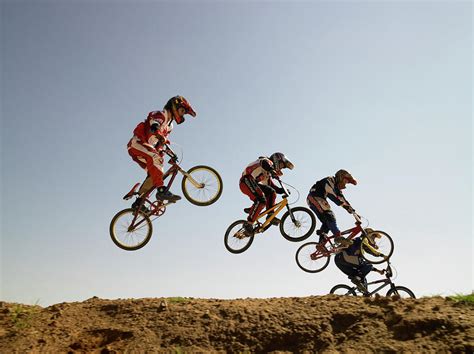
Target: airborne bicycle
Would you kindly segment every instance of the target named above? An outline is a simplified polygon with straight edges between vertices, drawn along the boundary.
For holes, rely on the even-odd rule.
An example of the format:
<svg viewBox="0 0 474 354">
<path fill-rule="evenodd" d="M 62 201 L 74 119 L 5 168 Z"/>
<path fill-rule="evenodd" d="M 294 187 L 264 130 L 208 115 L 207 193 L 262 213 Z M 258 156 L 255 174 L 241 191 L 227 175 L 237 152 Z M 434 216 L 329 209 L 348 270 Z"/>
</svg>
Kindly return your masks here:
<svg viewBox="0 0 474 354">
<path fill-rule="evenodd" d="M 394 250 L 394 244 L 392 238 L 386 233 L 382 231 L 377 231 L 367 228 L 363 228 L 361 218 L 356 212 L 352 213 L 355 220 L 355 227 L 349 229 L 341 232 L 341 235 L 350 235 L 345 239 L 349 241 L 362 234 L 363 239 L 360 247 L 362 257 L 370 263 L 375 264 L 379 264 L 389 259 Z M 303 270 L 310 273 L 316 273 L 325 269 L 329 264 L 331 255 L 338 253 L 348 247 L 347 245 L 338 244 L 335 240 L 335 235 L 330 236 L 325 236 L 323 243 L 313 242 L 309 242 L 302 245 L 297 251 L 295 257 L 297 265 Z"/>
<path fill-rule="evenodd" d="M 225 246 L 228 251 L 235 254 L 243 253 L 250 247 L 254 240 L 254 236 L 264 232 L 272 225 L 272 221 L 285 207 L 287 210 L 281 219 L 279 226 L 281 235 L 289 241 L 296 242 L 302 241 L 306 239 L 313 233 L 316 226 L 316 220 L 314 214 L 308 209 L 304 207 L 298 207 L 290 208 L 287 198 L 289 197 L 290 193 L 279 178 L 275 178 L 283 189 L 282 200 L 271 208 L 260 214 L 258 216 L 251 235 L 249 235 L 245 232 L 244 225 L 247 221 L 241 220 L 236 221 L 229 226 L 225 234 L 224 241 Z M 264 222 L 260 221 L 264 216 L 268 217 Z"/>
<path fill-rule="evenodd" d="M 135 208 L 127 208 L 117 213 L 112 219 L 110 226 L 110 235 L 114 243 L 122 249 L 130 251 L 137 250 L 145 246 L 151 238 L 153 230 L 151 217 L 155 219 L 163 215 L 169 205 L 175 203 L 175 201 L 150 200 L 150 196 L 157 187 L 153 187 L 144 196 L 141 203 Z M 187 171 L 183 170 L 179 164 L 178 157 L 168 145 L 165 145 L 164 153 L 170 157 L 169 163 L 170 167 L 164 174 L 163 179 L 171 178 L 166 186 L 169 190 L 179 172 L 183 175 L 181 186 L 183 194 L 188 201 L 197 206 L 207 206 L 216 202 L 222 194 L 223 186 L 221 177 L 216 170 L 208 166 L 201 165 L 195 166 Z M 122 199 L 128 200 L 134 197 L 138 197 L 137 189 L 140 183 L 136 183 L 133 187 Z"/>
<path fill-rule="evenodd" d="M 406 287 L 402 286 L 397 286 L 392 282 L 391 277 L 393 276 L 393 272 L 389 262 L 388 263 L 386 268 L 384 271 L 385 279 L 376 280 L 365 284 L 365 291 L 361 291 L 357 286 L 350 286 L 343 284 L 339 284 L 335 286 L 330 290 L 330 294 L 343 295 L 352 295 L 354 296 L 361 295 L 369 297 L 377 293 L 385 287 L 389 286 L 389 290 L 387 291 L 386 296 L 398 296 L 402 298 L 416 298 L 414 293 Z M 371 291 L 367 290 L 369 285 L 374 285 L 377 284 L 382 284 L 375 289 Z"/>
</svg>

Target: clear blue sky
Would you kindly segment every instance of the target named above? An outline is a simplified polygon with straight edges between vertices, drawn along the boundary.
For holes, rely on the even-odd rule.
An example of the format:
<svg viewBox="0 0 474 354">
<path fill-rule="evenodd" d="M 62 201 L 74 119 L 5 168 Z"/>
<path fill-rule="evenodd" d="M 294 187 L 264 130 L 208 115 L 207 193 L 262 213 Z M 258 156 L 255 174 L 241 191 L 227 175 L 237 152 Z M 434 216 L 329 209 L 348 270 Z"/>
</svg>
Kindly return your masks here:
<svg viewBox="0 0 474 354">
<path fill-rule="evenodd" d="M 469 292 L 473 289 L 472 206 L 472 2 L 223 2 L 213 1 L 175 2 L 3 1 L 1 7 L 1 300 L 46 305 L 66 301 L 81 301 L 90 297 L 117 298 L 176 296 L 216 298 L 302 296 L 327 294 L 333 285 L 347 280 L 333 263 L 320 274 L 306 274 L 297 267 L 293 257 L 300 243 L 290 243 L 280 236 L 277 227 L 257 237 L 251 248 L 241 256 L 228 253 L 223 244 L 224 231 L 231 222 L 244 217 L 242 209 L 251 204 L 237 186 L 242 169 L 256 158 L 279 150 L 287 154 L 297 166 L 283 178 L 302 193 L 297 205 L 305 205 L 305 195 L 314 182 L 344 167 L 360 182 L 344 193 L 359 213 L 368 218 L 372 227 L 389 232 L 396 244 L 393 264 L 399 273 L 395 283 L 412 288 L 418 296 Z M 107 232 L 112 215 L 130 204 L 121 199 L 134 183 L 143 180 L 144 172 L 127 156 L 126 145 L 136 124 L 177 93 L 188 98 L 199 115 L 174 129 L 172 140 L 184 148 L 184 168 L 206 163 L 220 171 L 224 181 L 224 192 L 218 203 L 206 208 L 195 207 L 185 200 L 170 208 L 161 220 L 155 221 L 154 236 L 144 249 L 129 253 L 114 246 Z M 348 214 L 334 207 L 341 229 L 354 225 Z"/>
</svg>

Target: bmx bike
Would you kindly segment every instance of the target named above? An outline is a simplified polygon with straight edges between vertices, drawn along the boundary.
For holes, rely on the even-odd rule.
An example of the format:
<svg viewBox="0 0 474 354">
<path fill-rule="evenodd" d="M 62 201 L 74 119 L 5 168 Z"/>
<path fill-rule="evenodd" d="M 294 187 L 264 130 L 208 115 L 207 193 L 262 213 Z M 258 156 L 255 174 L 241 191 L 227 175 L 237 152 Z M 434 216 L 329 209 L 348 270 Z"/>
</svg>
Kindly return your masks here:
<svg viewBox="0 0 474 354">
<path fill-rule="evenodd" d="M 169 205 L 175 203 L 175 201 L 150 200 L 150 195 L 157 188 L 153 186 L 141 199 L 141 203 L 135 208 L 128 208 L 118 212 L 112 219 L 110 225 L 110 235 L 114 243 L 122 249 L 130 251 L 137 250 L 145 246 L 151 238 L 153 230 L 151 217 L 155 219 L 163 215 Z M 183 175 L 181 187 L 184 196 L 191 203 L 198 206 L 207 206 L 216 202 L 221 196 L 223 189 L 222 178 L 216 170 L 208 166 L 202 165 L 195 166 L 186 171 L 181 168 L 178 162 L 178 157 L 168 145 L 165 145 L 164 153 L 170 157 L 169 163 L 171 167 L 164 173 L 163 180 L 170 178 L 166 188 L 170 188 L 179 172 Z M 135 196 L 139 196 L 137 189 L 141 183 L 136 183 L 133 187 L 122 199 L 128 200 Z"/>
</svg>

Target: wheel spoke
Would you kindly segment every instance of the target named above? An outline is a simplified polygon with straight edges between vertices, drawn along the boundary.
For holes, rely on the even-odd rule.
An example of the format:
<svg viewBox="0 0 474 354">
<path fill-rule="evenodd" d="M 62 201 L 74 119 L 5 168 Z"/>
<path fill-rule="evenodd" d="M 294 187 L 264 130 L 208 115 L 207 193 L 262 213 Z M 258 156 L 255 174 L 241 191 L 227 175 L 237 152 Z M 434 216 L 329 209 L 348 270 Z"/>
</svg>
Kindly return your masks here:
<svg viewBox="0 0 474 354">
<path fill-rule="evenodd" d="M 151 221 L 141 213 L 135 218 L 136 211 L 130 209 L 126 209 L 115 216 L 111 223 L 110 231 L 113 241 L 121 248 L 128 250 L 134 250 L 142 247 L 149 241 L 152 232 L 151 225 Z M 130 226 L 135 219 L 135 224 L 141 223 L 137 227 L 132 230 L 129 230 Z"/>
<path fill-rule="evenodd" d="M 243 227 L 245 221 L 238 221 L 233 224 L 229 227 L 227 231 L 224 239 L 225 245 L 228 250 L 233 253 L 240 253 L 245 251 L 250 246 L 253 241 L 253 237 L 245 235 Z"/>
<path fill-rule="evenodd" d="M 218 176 L 215 172 L 208 168 L 204 167 L 199 167 L 193 170 L 190 170 L 189 174 L 199 185 L 203 185 L 203 187 L 196 187 L 188 178 L 184 179 L 183 188 L 188 199 L 199 204 L 207 203 L 219 197 L 222 188 L 220 180 Z"/>
<path fill-rule="evenodd" d="M 329 262 L 329 258 L 316 249 L 317 243 L 313 242 L 308 242 L 310 243 L 305 244 L 299 248 L 296 254 L 296 261 L 299 267 L 304 271 L 312 273 L 320 271 L 326 268 Z"/>
</svg>

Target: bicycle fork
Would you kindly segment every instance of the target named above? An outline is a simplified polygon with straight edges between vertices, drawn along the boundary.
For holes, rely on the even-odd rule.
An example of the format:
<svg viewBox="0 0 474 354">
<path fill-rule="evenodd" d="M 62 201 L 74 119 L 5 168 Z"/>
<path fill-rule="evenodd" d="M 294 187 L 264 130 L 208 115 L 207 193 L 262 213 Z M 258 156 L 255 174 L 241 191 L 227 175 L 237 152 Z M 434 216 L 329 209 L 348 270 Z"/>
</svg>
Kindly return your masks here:
<svg viewBox="0 0 474 354">
<path fill-rule="evenodd" d="M 296 227 L 301 227 L 301 225 L 300 221 L 296 219 L 294 215 L 292 210 L 291 209 L 288 205 L 287 203 L 286 207 L 289 213 L 290 217 L 292 221 Z"/>
<path fill-rule="evenodd" d="M 202 183 L 199 183 L 188 173 L 182 169 L 178 166 L 178 170 L 190 181 L 193 186 L 199 189 L 205 188 L 203 187 L 206 186 Z"/>
</svg>

